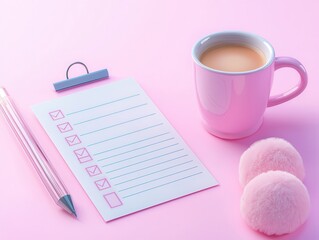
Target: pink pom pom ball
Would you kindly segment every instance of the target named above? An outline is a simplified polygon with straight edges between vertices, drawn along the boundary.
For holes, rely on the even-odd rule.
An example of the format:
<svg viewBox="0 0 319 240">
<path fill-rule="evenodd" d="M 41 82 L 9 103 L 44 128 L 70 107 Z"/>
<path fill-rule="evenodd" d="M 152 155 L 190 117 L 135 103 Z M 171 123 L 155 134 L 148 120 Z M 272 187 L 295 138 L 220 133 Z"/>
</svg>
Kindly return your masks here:
<svg viewBox="0 0 319 240">
<path fill-rule="evenodd" d="M 249 226 L 255 230 L 259 231 L 268 235 L 280 235 L 293 232 L 301 225 L 305 222 L 309 212 L 310 202 L 308 191 L 300 180 L 300 179 L 289 173 L 281 171 L 268 171 L 257 176 L 248 183 L 245 188 L 241 200 L 241 214 Z"/>
<path fill-rule="evenodd" d="M 288 172 L 294 175 L 301 180 L 303 180 L 305 173 L 303 164 L 303 160 L 298 152 L 290 143 L 283 139 L 279 138 L 268 138 L 256 142 L 249 147 L 242 155 L 240 159 L 239 168 L 239 179 L 242 186 L 244 186 L 252 179 L 256 176 L 264 172 L 271 170 L 280 170 Z"/>
</svg>

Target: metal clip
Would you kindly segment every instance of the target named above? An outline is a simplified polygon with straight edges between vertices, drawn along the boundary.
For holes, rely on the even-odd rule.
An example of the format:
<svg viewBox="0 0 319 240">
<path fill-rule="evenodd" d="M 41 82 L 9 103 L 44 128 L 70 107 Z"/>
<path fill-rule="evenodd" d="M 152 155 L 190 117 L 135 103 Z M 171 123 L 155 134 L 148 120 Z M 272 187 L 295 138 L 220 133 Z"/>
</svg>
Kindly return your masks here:
<svg viewBox="0 0 319 240">
<path fill-rule="evenodd" d="M 67 69 L 66 74 L 66 78 L 68 79 L 59 82 L 53 83 L 53 85 L 56 91 L 60 91 L 69 88 L 83 84 L 89 83 L 95 81 L 101 80 L 109 77 L 107 69 L 104 69 L 90 73 L 87 67 L 84 63 L 80 62 L 73 62 Z M 71 67 L 76 64 L 79 64 L 84 66 L 87 72 L 87 74 L 72 78 L 69 79 L 69 78 L 68 74 Z"/>
</svg>

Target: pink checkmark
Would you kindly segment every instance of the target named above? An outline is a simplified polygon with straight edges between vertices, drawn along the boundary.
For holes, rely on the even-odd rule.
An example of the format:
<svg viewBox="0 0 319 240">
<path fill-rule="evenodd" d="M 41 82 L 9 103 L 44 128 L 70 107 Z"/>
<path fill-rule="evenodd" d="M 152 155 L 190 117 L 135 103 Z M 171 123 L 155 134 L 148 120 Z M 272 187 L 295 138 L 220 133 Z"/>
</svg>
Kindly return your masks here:
<svg viewBox="0 0 319 240">
<path fill-rule="evenodd" d="M 68 132 L 73 130 L 73 129 L 70 123 L 68 122 L 60 124 L 57 125 L 57 126 L 60 132 L 63 133 Z"/>
<path fill-rule="evenodd" d="M 70 146 L 76 145 L 81 143 L 81 141 L 77 135 L 72 135 L 70 136 L 65 138 L 67 143 L 68 143 L 69 147 Z"/>
<path fill-rule="evenodd" d="M 86 170 L 88 174 L 90 177 L 95 176 L 103 173 L 101 172 L 100 168 L 96 165 L 92 165 L 94 166 L 87 167 Z"/>
<path fill-rule="evenodd" d="M 76 156 L 80 163 L 88 162 L 89 161 L 93 160 L 86 148 L 79 148 L 81 149 L 74 150 L 74 152 Z"/>
<path fill-rule="evenodd" d="M 49 114 L 52 120 L 55 120 L 53 121 L 58 120 L 64 118 L 64 115 L 61 110 L 54 110 L 56 111 L 49 112 Z"/>
<path fill-rule="evenodd" d="M 106 189 L 110 187 L 110 185 L 106 178 L 105 178 L 95 181 L 95 184 L 96 186 L 100 191 Z"/>
</svg>

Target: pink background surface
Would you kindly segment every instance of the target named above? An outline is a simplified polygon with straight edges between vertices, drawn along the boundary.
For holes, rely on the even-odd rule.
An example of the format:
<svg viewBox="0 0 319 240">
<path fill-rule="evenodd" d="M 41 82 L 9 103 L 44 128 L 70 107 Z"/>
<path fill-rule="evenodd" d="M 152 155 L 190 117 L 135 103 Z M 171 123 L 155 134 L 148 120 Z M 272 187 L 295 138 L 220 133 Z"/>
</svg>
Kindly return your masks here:
<svg viewBox="0 0 319 240">
<path fill-rule="evenodd" d="M 91 1 L 87 0 L 67 1 L 17 1 L 1 0 L 0 5 L 0 84 L 6 87 L 14 99 L 20 110 L 65 182 L 73 197 L 79 216 L 78 220 L 74 220 L 55 205 L 2 118 L 0 122 L 0 148 L 1 152 L 0 183 L 0 239 L 74 239 L 265 239 L 269 238 L 249 229 L 243 221 L 239 212 L 239 202 L 242 191 L 238 178 L 238 162 L 243 151 L 256 140 L 272 136 L 285 138 L 299 150 L 305 162 L 306 174 L 305 184 L 311 196 L 312 210 L 307 222 L 296 232 L 275 239 L 319 239 L 319 233 L 319 113 L 318 102 L 319 98 L 318 65 L 319 33 L 317 29 L 319 4 L 315 1 L 274 1 L 240 1 L 218 0 L 176 1 L 167 0 L 157 1 Z M 105 81 L 85 86 L 58 94 L 54 92 L 52 83 L 64 79 L 66 67 L 74 61 L 84 61 L 92 72 L 107 67 L 111 76 L 110 81 L 131 76 L 138 81 L 201 160 L 220 182 L 220 186 L 110 222 L 105 223 L 37 121 L 30 108 L 32 104 L 107 83 Z M 213 137 L 202 128 L 194 88 L 191 49 L 196 40 L 210 33 L 224 30 L 237 30 L 253 32 L 266 38 L 272 43 L 278 56 L 286 55 L 298 58 L 307 68 L 309 75 L 309 84 L 304 93 L 292 101 L 266 110 L 263 127 L 251 137 L 235 141 L 226 141 Z M 278 93 L 295 84 L 297 75 L 293 71 L 280 70 L 275 77 L 273 93 Z M 83 70 L 76 68 L 69 74 L 78 75 Z"/>
</svg>

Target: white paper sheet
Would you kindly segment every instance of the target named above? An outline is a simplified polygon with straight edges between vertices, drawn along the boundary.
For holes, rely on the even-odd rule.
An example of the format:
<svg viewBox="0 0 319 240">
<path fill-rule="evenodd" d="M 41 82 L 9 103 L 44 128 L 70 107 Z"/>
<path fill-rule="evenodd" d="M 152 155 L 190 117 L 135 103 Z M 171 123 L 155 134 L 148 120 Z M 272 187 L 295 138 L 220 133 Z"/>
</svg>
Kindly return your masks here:
<svg viewBox="0 0 319 240">
<path fill-rule="evenodd" d="M 105 221 L 107 221 L 180 197 L 217 185 L 217 182 L 202 164 L 142 89 L 134 80 L 129 79 L 106 84 L 102 86 L 55 99 L 33 106 L 33 110 L 41 124 L 96 207 Z"/>
</svg>

